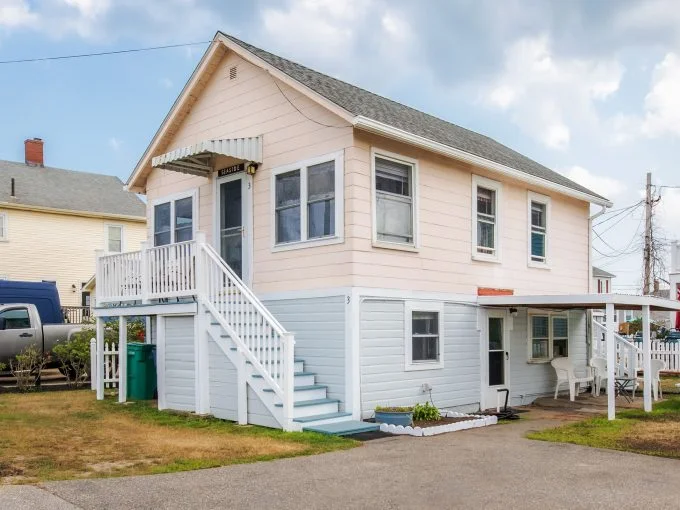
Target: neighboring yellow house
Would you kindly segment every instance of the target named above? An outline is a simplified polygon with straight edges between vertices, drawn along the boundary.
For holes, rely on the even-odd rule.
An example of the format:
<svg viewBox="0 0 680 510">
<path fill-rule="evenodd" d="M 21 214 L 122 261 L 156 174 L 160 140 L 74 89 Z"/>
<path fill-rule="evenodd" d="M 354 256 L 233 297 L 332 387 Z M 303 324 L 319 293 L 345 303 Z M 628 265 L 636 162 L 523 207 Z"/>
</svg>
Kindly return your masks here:
<svg viewBox="0 0 680 510">
<path fill-rule="evenodd" d="M 89 294 L 81 288 L 95 273 L 95 251 L 120 252 L 140 249 L 140 244 L 146 237 L 145 203 L 134 194 L 125 191 L 123 183 L 114 176 L 44 167 L 43 141 L 39 139 L 25 140 L 26 163 L 0 161 L 0 279 L 31 281 L 55 281 L 63 306 L 89 305 Z"/>
</svg>

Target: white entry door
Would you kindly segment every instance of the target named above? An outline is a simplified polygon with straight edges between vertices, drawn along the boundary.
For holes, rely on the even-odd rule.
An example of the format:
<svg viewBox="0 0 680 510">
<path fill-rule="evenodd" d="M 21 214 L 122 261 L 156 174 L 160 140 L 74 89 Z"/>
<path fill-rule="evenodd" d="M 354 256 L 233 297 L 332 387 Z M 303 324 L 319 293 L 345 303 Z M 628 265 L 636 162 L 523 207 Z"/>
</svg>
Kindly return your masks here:
<svg viewBox="0 0 680 510">
<path fill-rule="evenodd" d="M 216 208 L 216 248 L 223 259 L 229 266 L 246 284 L 250 284 L 250 241 L 252 233 L 249 211 L 251 178 L 243 172 L 242 172 L 217 179 Z"/>
<path fill-rule="evenodd" d="M 499 400 L 499 389 L 509 389 L 509 341 L 506 315 L 504 311 L 488 311 L 482 337 L 483 346 L 482 351 L 483 355 L 482 408 L 487 409 L 496 407 Z M 501 406 L 504 402 L 505 392 L 500 392 L 500 398 Z"/>
</svg>

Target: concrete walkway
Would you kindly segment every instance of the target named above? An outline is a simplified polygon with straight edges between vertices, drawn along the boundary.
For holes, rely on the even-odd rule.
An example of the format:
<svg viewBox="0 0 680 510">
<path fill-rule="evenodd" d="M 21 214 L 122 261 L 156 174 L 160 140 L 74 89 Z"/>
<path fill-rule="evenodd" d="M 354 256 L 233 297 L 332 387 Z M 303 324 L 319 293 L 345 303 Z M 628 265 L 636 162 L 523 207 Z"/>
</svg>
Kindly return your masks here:
<svg viewBox="0 0 680 510">
<path fill-rule="evenodd" d="M 87 509 L 222 508 L 250 509 L 277 508 L 447 508 L 600 509 L 679 508 L 680 501 L 680 464 L 674 460 L 568 445 L 531 441 L 523 437 L 528 430 L 553 425 L 556 421 L 543 419 L 525 421 L 425 438 L 400 437 L 370 442 L 356 449 L 316 456 L 166 475 L 47 483 L 40 488 L 63 502 Z M 0 488 L 0 507 L 6 509 L 23 507 L 7 505 Z"/>
</svg>

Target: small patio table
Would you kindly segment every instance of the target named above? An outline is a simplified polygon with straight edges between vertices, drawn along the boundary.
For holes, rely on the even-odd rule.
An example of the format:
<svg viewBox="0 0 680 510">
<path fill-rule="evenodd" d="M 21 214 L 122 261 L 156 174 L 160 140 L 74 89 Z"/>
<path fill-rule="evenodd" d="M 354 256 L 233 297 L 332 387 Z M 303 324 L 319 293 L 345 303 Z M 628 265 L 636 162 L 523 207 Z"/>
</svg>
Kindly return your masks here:
<svg viewBox="0 0 680 510">
<path fill-rule="evenodd" d="M 630 403 L 633 401 L 632 390 L 638 379 L 631 377 L 615 377 L 615 396 L 622 396 Z"/>
</svg>

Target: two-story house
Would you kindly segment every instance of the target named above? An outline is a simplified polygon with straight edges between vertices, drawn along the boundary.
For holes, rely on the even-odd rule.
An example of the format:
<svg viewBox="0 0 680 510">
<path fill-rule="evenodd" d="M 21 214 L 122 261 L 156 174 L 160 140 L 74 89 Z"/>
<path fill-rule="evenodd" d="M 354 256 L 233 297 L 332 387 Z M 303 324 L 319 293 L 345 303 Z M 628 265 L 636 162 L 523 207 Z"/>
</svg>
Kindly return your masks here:
<svg viewBox="0 0 680 510">
<path fill-rule="evenodd" d="M 91 279 L 95 271 L 94 254 L 96 250 L 117 253 L 139 249 L 141 241 L 146 237 L 145 203 L 137 196 L 125 190 L 123 184 L 117 177 L 55 168 L 45 166 L 43 140 L 34 138 L 25 141 L 25 162 L 0 161 L 0 278 L 27 281 L 54 281 L 63 306 L 89 306 L 89 292 L 82 286 Z"/>
<path fill-rule="evenodd" d="M 223 418 L 293 430 L 371 416 L 376 405 L 409 405 L 431 399 L 437 407 L 467 410 L 494 408 L 506 389 L 515 405 L 555 391 L 555 372 L 549 361 L 569 355 L 577 371 L 585 371 L 588 364 L 587 309 L 619 307 L 612 294 L 591 295 L 591 205 L 611 206 L 605 198 L 489 138 L 323 74 L 219 32 L 128 179 L 129 190 L 147 195 L 148 244 L 139 252 L 99 258 L 97 269 L 98 316 L 152 315 L 157 349 L 159 407 L 207 413 Z M 634 306 L 665 307 L 665 301 L 639 301 Z M 103 323 L 98 322 L 98 340 L 103 338 Z"/>
</svg>

